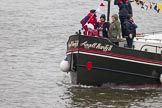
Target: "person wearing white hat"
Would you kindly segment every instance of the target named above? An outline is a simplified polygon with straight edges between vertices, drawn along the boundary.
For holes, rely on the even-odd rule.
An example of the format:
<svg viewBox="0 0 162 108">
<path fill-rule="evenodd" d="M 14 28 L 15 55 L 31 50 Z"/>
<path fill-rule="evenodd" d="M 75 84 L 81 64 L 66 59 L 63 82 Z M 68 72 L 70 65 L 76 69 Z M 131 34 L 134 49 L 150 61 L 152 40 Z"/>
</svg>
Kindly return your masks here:
<svg viewBox="0 0 162 108">
<path fill-rule="evenodd" d="M 93 36 L 98 37 L 98 31 L 96 30 L 95 29 L 94 25 L 90 23 L 85 25 L 87 26 L 88 29 L 87 34 L 89 36 Z"/>
</svg>

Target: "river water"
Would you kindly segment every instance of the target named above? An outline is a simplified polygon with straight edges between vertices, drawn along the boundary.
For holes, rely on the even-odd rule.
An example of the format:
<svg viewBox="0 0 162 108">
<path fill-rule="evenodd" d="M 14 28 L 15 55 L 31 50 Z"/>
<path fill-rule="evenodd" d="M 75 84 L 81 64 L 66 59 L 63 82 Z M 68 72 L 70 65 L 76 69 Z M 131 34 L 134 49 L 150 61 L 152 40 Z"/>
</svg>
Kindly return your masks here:
<svg viewBox="0 0 162 108">
<path fill-rule="evenodd" d="M 162 92 L 161 88 L 147 88 L 142 89 L 130 88 L 125 89 L 125 88 L 116 89 L 91 87 L 72 85 L 70 82 L 70 75 L 62 72 L 59 68 L 59 64 L 66 54 L 66 43 L 69 36 L 81 28 L 79 21 L 88 13 L 90 9 L 97 9 L 97 8 L 102 0 L 0 0 L 0 71 L 0 108 L 117 108 L 125 108 L 129 107 L 134 108 L 162 108 Z M 144 33 L 156 31 L 160 31 L 162 27 L 162 15 L 150 10 L 142 10 L 139 6 L 132 4 L 134 12 L 134 18 L 138 26 L 138 32 L 142 32 Z M 118 8 L 112 4 L 112 10 L 111 14 L 118 12 Z M 101 8 L 101 10 L 98 16 L 102 13 L 106 13 L 106 6 Z"/>
</svg>

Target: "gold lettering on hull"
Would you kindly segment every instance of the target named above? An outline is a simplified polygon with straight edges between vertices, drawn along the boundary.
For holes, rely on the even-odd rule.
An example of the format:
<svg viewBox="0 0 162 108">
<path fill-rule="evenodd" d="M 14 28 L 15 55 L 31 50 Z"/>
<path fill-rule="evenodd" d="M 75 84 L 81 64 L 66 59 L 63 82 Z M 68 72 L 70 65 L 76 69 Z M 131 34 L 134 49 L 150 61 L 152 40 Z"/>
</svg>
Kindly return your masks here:
<svg viewBox="0 0 162 108">
<path fill-rule="evenodd" d="M 87 41 L 80 43 L 80 45 L 81 49 L 82 47 L 86 49 L 92 49 L 101 50 L 105 52 L 110 51 L 112 50 L 113 46 L 114 45 L 105 44 L 107 45 L 102 45 L 102 43 L 96 43 L 98 42 L 92 43 L 88 43 L 88 41 Z M 75 41 L 70 41 L 72 42 L 68 43 L 68 49 L 73 48 L 78 48 L 79 42 L 79 40 L 73 40 Z"/>
<path fill-rule="evenodd" d="M 68 46 L 69 50 L 71 48 L 78 48 L 79 40 L 74 40 L 76 41 L 70 41 L 72 42 L 68 43 Z"/>
<path fill-rule="evenodd" d="M 87 49 L 95 49 L 105 51 L 103 52 L 111 51 L 111 50 L 113 46 L 114 45 L 102 45 L 102 43 L 95 43 L 89 44 L 88 41 L 86 41 L 80 44 L 81 48 L 82 46 Z"/>
</svg>

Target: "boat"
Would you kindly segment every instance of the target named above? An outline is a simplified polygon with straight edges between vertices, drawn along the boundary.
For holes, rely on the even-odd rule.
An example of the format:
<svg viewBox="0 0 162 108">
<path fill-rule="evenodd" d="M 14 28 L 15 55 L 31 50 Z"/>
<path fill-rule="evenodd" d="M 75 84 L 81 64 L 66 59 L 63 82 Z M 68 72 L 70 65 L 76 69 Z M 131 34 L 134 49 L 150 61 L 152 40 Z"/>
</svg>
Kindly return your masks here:
<svg viewBox="0 0 162 108">
<path fill-rule="evenodd" d="M 101 86 L 104 84 L 115 85 L 135 85 L 133 86 L 140 85 L 162 85 L 162 41 L 159 39 L 152 39 L 150 38 L 154 36 L 145 34 L 134 39 L 134 43 L 133 48 L 129 48 L 125 47 L 125 40 L 122 40 L 119 44 L 119 46 L 114 45 L 108 38 L 98 37 L 87 36 L 79 34 L 75 34 L 70 36 L 67 42 L 67 46 L 66 59 L 61 62 L 60 66 L 62 70 L 66 72 L 70 72 L 71 80 L 72 84 L 90 85 L 97 86 Z M 153 35 L 158 37 L 160 35 Z"/>
</svg>

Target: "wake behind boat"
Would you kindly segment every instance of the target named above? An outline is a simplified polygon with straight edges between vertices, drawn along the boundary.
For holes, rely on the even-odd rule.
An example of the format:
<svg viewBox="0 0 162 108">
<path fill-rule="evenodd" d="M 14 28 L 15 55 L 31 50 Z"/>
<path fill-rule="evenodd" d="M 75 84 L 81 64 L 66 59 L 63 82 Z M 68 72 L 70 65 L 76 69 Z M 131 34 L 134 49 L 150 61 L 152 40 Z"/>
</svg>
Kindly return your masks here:
<svg viewBox="0 0 162 108">
<path fill-rule="evenodd" d="M 134 40 L 133 48 L 129 48 L 125 47 L 126 41 L 124 40 L 120 41 L 118 46 L 113 43 L 107 38 L 91 36 L 77 34 L 69 37 L 69 39 L 67 43 L 67 55 L 66 59 L 61 62 L 60 66 L 62 70 L 66 72 L 70 72 L 71 78 L 72 83 L 74 84 L 91 85 L 100 86 L 106 83 L 110 84 L 111 85 L 161 85 L 162 81 L 162 47 L 160 39 L 158 37 L 162 36 L 161 34 L 155 35 L 145 35 L 141 37 L 136 37 Z M 152 37 L 156 37 L 157 36 L 157 39 Z"/>
</svg>

